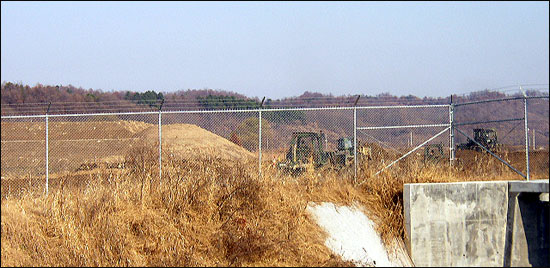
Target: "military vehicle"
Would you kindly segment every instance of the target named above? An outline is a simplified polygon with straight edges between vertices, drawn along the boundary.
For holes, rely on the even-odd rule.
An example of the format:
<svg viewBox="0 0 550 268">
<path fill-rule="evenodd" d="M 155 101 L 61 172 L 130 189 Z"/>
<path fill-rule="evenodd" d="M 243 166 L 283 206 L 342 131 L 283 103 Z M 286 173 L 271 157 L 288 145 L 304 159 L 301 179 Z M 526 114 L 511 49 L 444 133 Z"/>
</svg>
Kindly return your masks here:
<svg viewBox="0 0 550 268">
<path fill-rule="evenodd" d="M 492 151 L 496 151 L 501 147 L 498 142 L 497 133 L 495 129 L 477 128 L 473 130 L 474 134 L 474 140 L 486 148 Z M 470 150 L 483 151 L 483 149 L 479 146 L 472 140 L 468 139 L 467 143 L 457 145 L 457 150 Z"/>
<path fill-rule="evenodd" d="M 341 138 L 337 140 L 337 151 L 326 151 L 327 142 L 325 134 L 321 131 L 320 133 L 312 132 L 294 132 L 287 152 L 285 161 L 278 163 L 278 168 L 292 173 L 293 174 L 299 174 L 304 171 L 310 166 L 317 168 L 328 166 L 338 169 L 345 166 L 349 166 L 353 161 L 354 155 L 353 138 Z"/>
<path fill-rule="evenodd" d="M 424 155 L 424 163 L 428 163 L 429 162 L 434 163 L 438 163 L 444 156 L 443 146 L 440 142 L 440 144 L 429 144 L 424 147 L 425 148 Z"/>
</svg>

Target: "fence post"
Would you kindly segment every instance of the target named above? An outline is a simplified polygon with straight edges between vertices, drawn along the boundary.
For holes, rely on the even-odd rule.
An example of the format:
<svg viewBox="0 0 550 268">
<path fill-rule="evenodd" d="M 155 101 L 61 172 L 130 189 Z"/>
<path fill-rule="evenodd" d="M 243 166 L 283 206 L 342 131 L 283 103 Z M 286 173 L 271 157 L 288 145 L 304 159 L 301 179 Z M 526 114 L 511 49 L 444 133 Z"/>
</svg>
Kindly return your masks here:
<svg viewBox="0 0 550 268">
<path fill-rule="evenodd" d="M 45 191 L 46 195 L 48 195 L 49 187 L 49 127 L 48 116 L 51 105 L 51 102 L 49 102 L 45 117 L 45 154 L 46 180 Z"/>
<path fill-rule="evenodd" d="M 454 132 L 454 106 L 452 98 L 453 97 L 451 94 L 449 109 L 449 123 L 451 127 L 450 130 L 449 144 L 450 146 L 450 166 L 454 165 L 455 155 L 455 151 Z"/>
<path fill-rule="evenodd" d="M 355 101 L 354 106 L 354 184 L 358 183 L 357 182 L 357 138 L 357 103 L 360 97 L 360 95 L 358 95 Z"/>
<path fill-rule="evenodd" d="M 262 161 L 262 112 L 261 110 L 263 106 L 263 104 L 265 100 L 265 96 L 264 96 L 261 102 L 259 109 L 259 124 L 258 141 L 259 159 L 258 157 L 259 164 L 258 162 L 259 170 L 259 177 L 263 176 L 262 175 L 262 169 L 261 165 Z"/>
<path fill-rule="evenodd" d="M 524 97 L 524 121 L 525 139 L 525 143 L 526 163 L 526 177 L 528 182 L 530 179 L 529 159 L 529 149 L 528 138 L 528 120 L 527 101 L 527 96 L 525 92 L 520 85 L 520 90 L 522 93 Z"/>
<path fill-rule="evenodd" d="M 533 135 L 532 148 L 534 150 L 536 150 L 535 139 L 535 129 L 532 130 Z"/>
<path fill-rule="evenodd" d="M 162 176 L 162 126 L 161 111 L 164 101 L 164 99 L 162 99 L 162 101 L 159 107 L 158 120 L 158 126 L 159 144 L 159 181 L 161 180 Z"/>
</svg>

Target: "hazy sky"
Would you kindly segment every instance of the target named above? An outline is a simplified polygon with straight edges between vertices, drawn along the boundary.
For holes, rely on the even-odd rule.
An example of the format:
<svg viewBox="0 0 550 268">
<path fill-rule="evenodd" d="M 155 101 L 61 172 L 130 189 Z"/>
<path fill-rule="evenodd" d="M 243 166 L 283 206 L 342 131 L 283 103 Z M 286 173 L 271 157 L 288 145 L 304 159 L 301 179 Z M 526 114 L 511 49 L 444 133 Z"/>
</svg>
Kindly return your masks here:
<svg viewBox="0 0 550 268">
<path fill-rule="evenodd" d="M 69 84 L 87 89 L 146 91 L 151 90 L 167 92 L 178 90 L 210 88 L 237 92 L 252 97 L 280 98 L 301 95 L 305 90 L 336 95 L 359 94 L 375 95 L 386 91 L 394 95 L 441 96 L 517 84 L 549 84 L 549 2 L 540 2 L 272 2 L 1 2 L 1 80 L 32 85 L 39 83 L 48 85 Z"/>
</svg>

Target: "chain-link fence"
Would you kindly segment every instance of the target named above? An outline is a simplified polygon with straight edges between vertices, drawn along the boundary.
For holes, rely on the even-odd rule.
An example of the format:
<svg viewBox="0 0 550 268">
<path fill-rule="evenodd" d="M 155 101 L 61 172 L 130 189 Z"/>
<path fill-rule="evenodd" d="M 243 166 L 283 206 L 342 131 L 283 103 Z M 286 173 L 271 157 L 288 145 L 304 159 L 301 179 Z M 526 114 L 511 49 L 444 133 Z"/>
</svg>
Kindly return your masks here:
<svg viewBox="0 0 550 268">
<path fill-rule="evenodd" d="M 450 147 L 449 130 L 450 126 L 449 105 L 417 105 L 411 106 L 366 107 L 358 110 L 358 137 L 359 149 L 364 159 L 360 168 L 369 174 L 378 174 L 394 165 L 405 157 L 423 165 L 435 164 L 444 166 L 449 164 Z"/>
<path fill-rule="evenodd" d="M 46 129 L 45 116 L 26 116 L 16 117 L 2 118 L 1 127 L 1 191 L 2 197 L 23 191 L 32 191 L 43 190 L 45 185 L 46 163 Z"/>
<path fill-rule="evenodd" d="M 529 146 L 529 159 L 530 175 L 533 178 L 542 178 L 547 179 L 550 173 L 549 152 L 550 137 L 549 126 L 549 103 L 548 98 L 541 98 L 539 99 L 529 99 L 527 102 L 527 108 L 528 114 L 537 114 L 538 116 L 534 116 L 528 117 L 528 136 L 527 138 Z"/>
<path fill-rule="evenodd" d="M 344 171 L 354 178 L 372 178 L 383 172 L 408 171 L 412 165 L 442 168 L 453 166 L 508 169 L 525 178 L 547 178 L 549 141 L 548 116 L 548 95 L 542 96 L 518 96 L 495 100 L 473 101 L 461 99 L 450 104 L 387 106 L 351 105 L 344 107 L 306 108 L 265 108 L 238 110 L 153 111 L 141 112 L 84 114 L 64 114 L 29 116 L 2 116 L 1 154 L 2 197 L 28 190 L 47 192 L 49 187 L 55 187 L 63 177 L 69 174 L 85 177 L 97 169 L 124 170 L 128 161 L 141 161 L 142 168 L 149 170 L 152 177 L 161 177 L 165 163 L 174 156 L 186 158 L 214 157 L 231 161 L 244 161 L 257 166 L 260 175 L 271 169 L 298 173 L 309 166 L 315 168 L 331 167 L 339 172 Z"/>
<path fill-rule="evenodd" d="M 330 162 L 328 154 L 338 151 L 338 139 L 346 139 L 350 146 L 354 136 L 353 109 L 349 107 L 335 107 L 330 108 L 288 109 L 269 109 L 262 112 L 262 159 L 266 166 L 276 167 L 286 163 L 285 169 L 301 169 L 304 165 L 311 164 L 315 164 L 319 165 Z M 347 156 L 353 155 L 352 151 L 347 150 Z"/>
<path fill-rule="evenodd" d="M 548 178 L 548 96 L 518 96 L 504 99 L 485 100 L 453 104 L 454 118 L 454 127 L 457 161 L 463 166 L 472 168 L 477 167 L 498 171 L 504 166 L 514 171 L 517 175 L 527 179 L 537 179 Z M 538 136 L 542 143 L 538 153 L 530 147 L 533 127 L 529 128 L 529 125 L 539 127 Z"/>
</svg>

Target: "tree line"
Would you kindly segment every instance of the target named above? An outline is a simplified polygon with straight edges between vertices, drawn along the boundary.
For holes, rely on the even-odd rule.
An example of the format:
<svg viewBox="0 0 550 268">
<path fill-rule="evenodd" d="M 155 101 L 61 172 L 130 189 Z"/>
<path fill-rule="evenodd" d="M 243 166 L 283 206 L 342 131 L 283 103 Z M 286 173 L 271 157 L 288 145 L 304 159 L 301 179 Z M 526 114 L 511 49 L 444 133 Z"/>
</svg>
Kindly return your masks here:
<svg viewBox="0 0 550 268">
<path fill-rule="evenodd" d="M 260 98 L 250 98 L 241 94 L 229 91 L 206 89 L 181 90 L 173 92 L 163 92 L 152 89 L 144 92 L 128 91 L 108 91 L 78 88 L 72 85 L 47 85 L 37 84 L 33 87 L 21 83 L 3 82 L 1 86 L 1 93 L 2 115 L 9 111 L 13 113 L 31 111 L 37 112 L 39 106 L 44 107 L 51 102 L 55 113 L 65 113 L 73 110 L 89 112 L 99 112 L 103 110 L 114 112 L 133 111 L 137 109 L 157 109 L 164 100 L 163 110 L 227 109 L 258 109 L 261 104 Z M 306 91 L 301 96 L 273 100 L 267 98 L 263 104 L 263 108 L 298 107 L 353 106 L 357 100 L 358 95 L 336 96 Z M 388 93 L 381 93 L 375 96 L 361 95 L 357 105 L 367 106 L 378 105 L 447 104 L 451 101 L 450 97 L 428 97 L 420 98 L 412 95 L 402 96 L 394 96 Z M 454 97 L 453 102 L 461 102 L 485 99 L 494 99 L 508 97 L 505 93 L 487 90 L 471 92 L 467 95 Z M 274 113 L 266 113 L 266 117 L 271 117 L 274 121 L 286 118 L 293 120 L 303 120 L 303 114 L 299 112 L 286 111 Z M 532 91 L 528 95 L 539 95 L 548 93 Z"/>
</svg>

